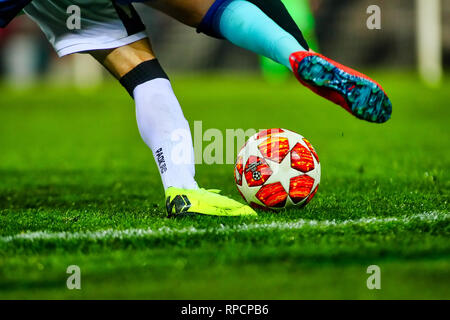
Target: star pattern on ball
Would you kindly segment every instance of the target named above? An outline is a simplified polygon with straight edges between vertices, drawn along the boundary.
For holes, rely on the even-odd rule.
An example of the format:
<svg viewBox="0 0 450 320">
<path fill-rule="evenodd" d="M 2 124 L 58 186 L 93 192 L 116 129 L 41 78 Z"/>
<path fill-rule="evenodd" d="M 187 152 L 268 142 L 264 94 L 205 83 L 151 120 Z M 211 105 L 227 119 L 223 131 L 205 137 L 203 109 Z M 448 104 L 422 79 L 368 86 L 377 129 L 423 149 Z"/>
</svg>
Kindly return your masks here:
<svg viewBox="0 0 450 320">
<path fill-rule="evenodd" d="M 283 129 L 277 132 L 278 129 L 270 129 L 268 134 L 255 135 L 249 139 L 238 155 L 238 159 L 242 157 L 245 163 L 251 156 L 254 162 L 254 157 L 264 159 L 266 168 L 269 167 L 271 172 L 269 177 L 266 174 L 264 183 L 256 185 L 254 180 L 251 186 L 243 173 L 242 181 L 236 185 L 241 194 L 247 202 L 265 207 L 276 208 L 283 208 L 286 206 L 301 206 L 306 204 L 314 195 L 320 182 L 320 164 L 316 153 L 311 144 L 302 136 L 294 132 Z M 258 171 L 254 171 L 250 178 L 257 181 L 259 177 Z M 257 170 L 263 170 L 264 166 L 261 163 Z"/>
</svg>

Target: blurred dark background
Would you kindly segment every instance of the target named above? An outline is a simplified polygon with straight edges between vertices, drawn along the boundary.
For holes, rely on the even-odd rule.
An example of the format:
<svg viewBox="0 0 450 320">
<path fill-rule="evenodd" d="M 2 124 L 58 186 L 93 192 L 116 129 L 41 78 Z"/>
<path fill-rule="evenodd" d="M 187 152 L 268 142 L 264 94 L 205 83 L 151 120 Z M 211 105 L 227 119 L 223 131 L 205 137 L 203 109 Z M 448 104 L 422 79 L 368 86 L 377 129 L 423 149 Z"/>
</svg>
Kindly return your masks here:
<svg viewBox="0 0 450 320">
<path fill-rule="evenodd" d="M 418 4 L 421 0 L 309 0 L 311 11 L 315 19 L 315 37 L 321 52 L 336 60 L 355 67 L 394 69 L 415 69 L 418 62 Z M 24 85 L 45 78 L 60 83 L 76 81 L 81 84 L 95 83 L 107 77 L 98 65 L 88 57 L 80 55 L 58 59 L 39 28 L 27 16 L 20 16 L 6 29 L 0 29 L 0 77 L 13 84 Z M 260 61 L 258 57 L 226 42 L 213 39 L 196 33 L 194 29 L 188 27 L 141 4 L 136 6 L 148 28 L 148 32 L 160 60 L 169 71 L 186 73 L 202 71 L 226 70 L 234 72 L 258 72 L 260 68 Z M 450 65 L 450 0 L 426 0 L 427 4 L 436 1 L 440 4 L 442 62 L 443 67 Z M 378 5 L 381 10 L 381 30 L 369 30 L 366 25 L 369 15 L 366 9 L 371 5 Z"/>
</svg>

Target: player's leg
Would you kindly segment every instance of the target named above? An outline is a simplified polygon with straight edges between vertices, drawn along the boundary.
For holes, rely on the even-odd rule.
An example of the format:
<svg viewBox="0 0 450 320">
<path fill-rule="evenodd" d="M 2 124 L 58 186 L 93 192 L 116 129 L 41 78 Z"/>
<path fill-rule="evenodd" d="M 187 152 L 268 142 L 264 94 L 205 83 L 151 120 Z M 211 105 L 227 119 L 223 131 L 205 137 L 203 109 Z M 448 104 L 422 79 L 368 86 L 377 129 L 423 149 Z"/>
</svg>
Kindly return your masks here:
<svg viewBox="0 0 450 320">
<path fill-rule="evenodd" d="M 154 0 L 145 2 L 153 7 L 166 13 L 185 23 L 196 27 L 200 32 L 217 37 L 222 37 L 241 47 L 262 55 L 282 64 L 292 70 L 299 81 L 314 92 L 331 101 L 341 106 L 346 110 L 357 117 L 372 122 L 385 122 L 390 118 L 392 110 L 391 102 L 380 85 L 368 77 L 356 71 L 335 62 L 319 54 L 309 52 L 307 44 L 295 23 L 280 0 L 195 0 L 191 1 L 175 0 Z M 130 0 L 118 0 L 126 3 Z"/>
<path fill-rule="evenodd" d="M 137 121 L 140 133 L 143 139 L 152 151 L 156 162 L 158 166 L 166 194 L 166 206 L 169 215 L 188 214 L 197 213 L 211 215 L 234 216 L 255 214 L 251 208 L 238 202 L 215 193 L 203 189 L 199 189 L 194 177 L 195 173 L 194 153 L 189 125 L 183 114 L 181 107 L 173 91 L 168 77 L 156 59 L 148 39 L 144 39 L 134 43 L 113 49 L 91 51 L 90 54 L 106 67 L 120 82 L 135 100 Z"/>
<path fill-rule="evenodd" d="M 270 58 L 290 68 L 301 83 L 319 95 L 339 105 L 358 118 L 372 122 L 382 123 L 390 118 L 392 110 L 391 102 L 380 85 L 368 77 L 356 71 L 335 62 L 319 54 L 309 51 L 306 42 L 300 40 L 304 37 L 292 27 L 293 21 L 288 18 L 289 14 L 280 0 L 217 0 L 205 15 L 199 27 L 223 36 L 235 44 Z"/>
<path fill-rule="evenodd" d="M 152 7 L 167 14 L 183 23 L 197 28 L 198 32 L 202 32 L 208 35 L 220 38 L 224 38 L 236 45 L 254 52 L 268 57 L 284 65 L 289 68 L 291 68 L 289 57 L 291 53 L 298 51 L 308 51 L 306 41 L 302 40 L 306 48 L 304 48 L 294 36 L 287 32 L 276 23 L 257 6 L 246 0 L 237 0 L 233 1 L 227 0 L 194 0 L 190 1 L 180 0 L 154 0 L 150 1 L 128 0 L 118 0 L 118 3 L 143 2 Z M 266 11 L 273 10 L 275 6 L 271 5 Z M 296 27 L 295 22 L 291 24 Z M 286 10 L 286 15 L 290 17 L 287 12 Z M 301 34 L 297 27 L 298 32 Z"/>
<path fill-rule="evenodd" d="M 137 122 L 141 136 L 152 151 L 160 172 L 164 188 L 175 187 L 185 189 L 198 189 L 194 177 L 195 173 L 192 148 L 192 141 L 189 126 L 173 91 L 168 77 L 158 62 L 147 39 L 143 39 L 133 43 L 113 49 L 91 51 L 90 54 L 106 67 L 122 84 L 135 101 Z M 180 136 L 185 146 L 185 154 L 175 154 L 180 143 Z"/>
<path fill-rule="evenodd" d="M 88 51 L 109 70 L 121 83 L 135 100 L 137 120 L 140 132 L 144 140 L 152 150 L 160 171 L 167 197 L 168 214 L 189 213 L 230 216 L 241 215 L 252 215 L 256 213 L 248 206 L 215 193 L 198 188 L 194 178 L 195 170 L 194 166 L 192 141 L 188 124 L 173 91 L 167 76 L 156 59 L 146 34 L 144 26 L 132 6 L 120 6 L 109 0 L 98 0 L 97 5 L 92 7 L 90 2 L 80 3 L 82 7 L 81 28 L 73 30 L 67 28 L 65 14 L 69 0 L 34 0 L 25 9 L 26 13 L 39 24 L 60 56 Z"/>
</svg>

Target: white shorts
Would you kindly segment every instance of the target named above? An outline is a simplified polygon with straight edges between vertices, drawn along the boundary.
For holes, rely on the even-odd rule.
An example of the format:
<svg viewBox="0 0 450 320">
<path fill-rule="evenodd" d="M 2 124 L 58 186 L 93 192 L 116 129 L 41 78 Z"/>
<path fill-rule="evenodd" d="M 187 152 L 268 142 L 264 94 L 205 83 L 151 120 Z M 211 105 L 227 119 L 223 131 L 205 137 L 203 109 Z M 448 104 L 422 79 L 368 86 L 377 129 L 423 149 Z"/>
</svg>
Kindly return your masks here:
<svg viewBox="0 0 450 320">
<path fill-rule="evenodd" d="M 113 0 L 33 0 L 24 10 L 26 14 L 38 24 L 60 57 L 66 55 L 83 51 L 115 48 L 126 45 L 147 37 L 144 26 L 139 16 L 132 5 L 124 6 L 115 4 Z M 74 28 L 76 25 L 73 14 L 79 12 L 80 29 Z M 79 7 L 72 7 L 68 10 L 69 7 L 74 5 Z"/>
</svg>

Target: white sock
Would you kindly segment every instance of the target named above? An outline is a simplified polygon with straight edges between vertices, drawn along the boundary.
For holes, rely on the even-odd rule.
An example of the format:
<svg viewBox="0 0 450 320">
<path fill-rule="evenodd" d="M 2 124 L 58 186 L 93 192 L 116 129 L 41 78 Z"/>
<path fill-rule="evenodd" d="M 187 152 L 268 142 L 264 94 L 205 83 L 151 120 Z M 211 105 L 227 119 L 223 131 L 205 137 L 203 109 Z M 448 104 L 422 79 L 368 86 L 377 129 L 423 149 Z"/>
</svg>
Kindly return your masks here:
<svg viewBox="0 0 450 320">
<path fill-rule="evenodd" d="M 140 133 L 145 143 L 151 148 L 157 165 L 160 172 L 163 185 L 165 190 L 170 187 L 186 189 L 197 189 L 198 186 L 194 178 L 195 172 L 194 153 L 189 125 L 183 114 L 181 107 L 173 91 L 169 80 L 161 78 L 157 78 L 146 82 L 137 86 L 134 90 L 134 97 L 136 105 L 136 110 L 137 122 Z"/>
</svg>

